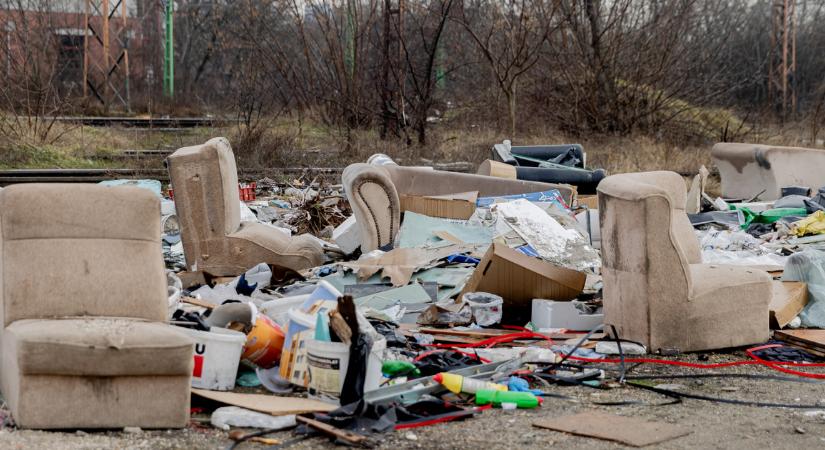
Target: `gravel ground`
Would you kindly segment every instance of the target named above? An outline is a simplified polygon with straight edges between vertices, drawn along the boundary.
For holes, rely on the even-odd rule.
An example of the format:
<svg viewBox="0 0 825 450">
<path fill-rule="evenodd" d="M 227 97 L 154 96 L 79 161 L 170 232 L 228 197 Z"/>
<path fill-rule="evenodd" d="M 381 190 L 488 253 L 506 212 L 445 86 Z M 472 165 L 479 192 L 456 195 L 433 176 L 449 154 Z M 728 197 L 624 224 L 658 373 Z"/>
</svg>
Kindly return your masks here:
<svg viewBox="0 0 825 450">
<path fill-rule="evenodd" d="M 552 386 L 550 392 L 573 398 L 569 400 L 548 398 L 540 409 L 511 411 L 491 410 L 465 421 L 373 436 L 375 447 L 381 449 L 458 449 L 475 448 L 496 449 L 554 447 L 580 449 L 621 448 L 619 444 L 532 427 L 536 419 L 554 417 L 592 410 L 680 425 L 692 430 L 691 434 L 651 447 L 669 449 L 703 448 L 746 449 L 770 447 L 776 449 L 825 448 L 825 384 L 738 378 L 693 378 L 676 380 L 658 380 L 651 383 L 680 384 L 683 392 L 732 399 L 802 405 L 823 405 L 814 409 L 774 408 L 734 405 L 687 399 L 679 404 L 653 406 L 668 401 L 666 396 L 632 387 L 617 385 L 609 390 L 574 386 Z M 9 449 L 49 448 L 54 449 L 144 448 L 149 449 L 220 449 L 232 444 L 225 432 L 198 424 L 209 416 L 195 416 L 191 426 L 183 430 L 126 432 L 48 432 L 10 429 L 0 430 L 0 448 Z M 692 373 L 708 373 L 712 371 L 644 365 L 633 369 L 629 375 Z M 744 366 L 717 370 L 712 373 L 775 375 L 779 373 L 763 367 Z M 313 436 L 288 447 L 294 449 L 334 448 L 328 439 Z M 726 355 L 710 355 L 710 363 L 744 358 L 742 353 Z M 592 403 L 633 400 L 643 403 L 623 406 L 600 406 Z M 286 431 L 269 436 L 286 441 L 293 438 L 293 433 Z M 698 362 L 697 355 L 686 355 L 679 360 Z M 243 443 L 241 449 L 266 448 L 259 445 Z"/>
</svg>

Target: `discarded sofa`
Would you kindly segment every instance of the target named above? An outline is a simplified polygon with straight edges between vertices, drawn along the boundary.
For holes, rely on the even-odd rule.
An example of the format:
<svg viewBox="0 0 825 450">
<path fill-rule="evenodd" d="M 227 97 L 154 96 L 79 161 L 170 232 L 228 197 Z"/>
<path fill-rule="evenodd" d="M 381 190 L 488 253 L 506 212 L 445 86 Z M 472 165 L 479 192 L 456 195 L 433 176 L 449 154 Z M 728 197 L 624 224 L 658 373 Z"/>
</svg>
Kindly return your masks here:
<svg viewBox="0 0 825 450">
<path fill-rule="evenodd" d="M 685 182 L 679 174 L 663 171 L 614 175 L 606 178 L 599 187 L 599 210 L 601 226 L 605 323 L 616 326 L 620 338 L 642 343 L 652 350 L 673 349 L 684 352 L 732 347 L 764 342 L 769 338 L 769 320 L 768 305 L 771 294 L 771 278 L 766 272 L 739 266 L 702 264 L 699 243 L 685 212 L 686 194 Z"/>
<path fill-rule="evenodd" d="M 2 310 L 2 392 L 17 425 L 23 428 L 54 429 L 77 428 L 122 428 L 129 425 L 146 428 L 180 428 L 189 424 L 190 378 L 193 368 L 193 340 L 168 325 L 166 277 L 160 251 L 160 201 L 154 194 L 142 188 L 56 184 L 13 185 L 0 192 L 1 277 L 0 306 Z"/>
<path fill-rule="evenodd" d="M 305 235 L 292 237 L 279 230 L 258 222 L 241 222 L 237 171 L 234 155 L 228 141 L 224 138 L 214 138 L 202 145 L 182 148 L 168 157 L 168 167 L 173 188 L 175 205 L 179 222 L 187 267 L 191 270 L 202 270 L 216 276 L 235 276 L 262 262 L 297 270 L 318 266 L 323 262 L 323 248 L 314 238 Z"/>
<path fill-rule="evenodd" d="M 740 143 L 719 143 L 713 146 L 711 153 L 712 159 L 720 173 L 722 194 L 723 198 L 750 199 L 758 195 L 759 201 L 775 200 L 782 197 L 781 188 L 791 186 L 805 186 L 815 190 L 825 184 L 822 167 L 825 167 L 825 150 L 796 147 L 786 147 Z"/>
<path fill-rule="evenodd" d="M 342 182 L 360 230 L 362 242 L 361 249 L 366 252 L 382 247 L 393 242 L 400 225 L 400 206 L 399 195 L 434 196 L 477 191 L 479 197 L 529 193 L 557 189 L 569 205 L 576 191 L 570 185 L 564 185 L 515 180 L 471 174 L 440 171 L 422 167 L 405 167 L 392 164 L 379 165 L 359 163 L 348 166 L 342 174 Z"/>
<path fill-rule="evenodd" d="M 514 178 L 519 180 L 568 184 L 575 186 L 579 194 L 595 194 L 599 182 L 606 177 L 606 173 L 603 169 L 589 170 L 585 168 L 586 156 L 580 144 L 512 146 L 508 140 L 496 145 L 491 150 L 493 161 L 497 161 L 514 167 Z M 489 165 L 482 165 L 479 169 L 479 174 L 489 175 Z"/>
</svg>

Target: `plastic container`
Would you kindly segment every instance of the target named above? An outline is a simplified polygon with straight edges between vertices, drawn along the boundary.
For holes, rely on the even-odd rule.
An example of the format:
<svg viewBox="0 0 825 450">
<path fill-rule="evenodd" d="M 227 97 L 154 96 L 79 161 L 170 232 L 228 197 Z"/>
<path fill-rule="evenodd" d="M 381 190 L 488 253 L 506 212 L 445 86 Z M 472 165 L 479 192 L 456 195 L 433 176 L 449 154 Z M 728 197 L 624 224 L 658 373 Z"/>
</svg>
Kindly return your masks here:
<svg viewBox="0 0 825 450">
<path fill-rule="evenodd" d="M 500 322 L 502 317 L 502 310 L 503 300 L 501 296 L 483 292 L 466 293 L 462 298 L 470 306 L 475 323 L 480 326 L 490 326 Z"/>
<path fill-rule="evenodd" d="M 347 371 L 350 350 L 348 345 L 340 342 L 328 342 L 312 339 L 307 341 L 307 361 L 309 373 L 309 390 L 330 395 L 340 397 Z M 382 374 L 383 353 L 386 348 L 386 340 L 382 338 L 373 343 L 367 363 L 367 373 L 364 388 L 365 392 L 377 389 L 380 385 Z"/>
<path fill-rule="evenodd" d="M 246 336 L 246 342 L 244 346 L 243 357 L 244 362 L 254 367 L 260 367 L 266 369 L 278 365 L 285 339 L 284 330 L 267 316 L 259 313 L 254 304 L 250 303 L 230 303 L 216 307 L 207 319 L 207 323 L 211 326 L 220 327 L 225 327 L 232 322 L 240 322 L 251 328 Z"/>
<path fill-rule="evenodd" d="M 234 388 L 236 376 L 246 337 L 243 333 L 219 327 L 212 327 L 209 332 L 180 327 L 181 331 L 190 336 L 195 342 L 194 365 L 191 383 L 192 387 L 213 390 L 230 390 Z"/>
<path fill-rule="evenodd" d="M 260 312 L 266 315 L 283 327 L 286 327 L 288 322 L 287 313 L 290 309 L 298 308 L 309 298 L 310 294 L 293 296 L 281 298 L 276 300 L 271 300 L 263 303 L 259 308 Z"/>
<path fill-rule="evenodd" d="M 475 393 L 481 390 L 489 390 L 508 391 L 507 386 L 486 381 L 469 378 L 454 374 L 443 372 L 434 376 L 433 380 L 443 385 L 452 392 L 457 393 Z"/>
<path fill-rule="evenodd" d="M 255 322 L 251 330 L 247 335 L 246 343 L 244 347 L 243 357 L 244 361 L 251 365 L 265 369 L 273 368 L 279 364 L 285 337 L 281 327 L 279 326 L 267 316 L 260 314 L 256 314 Z"/>
<path fill-rule="evenodd" d="M 307 387 L 308 381 L 308 375 L 305 355 L 306 351 L 305 341 L 313 337 L 306 332 L 315 328 L 316 320 L 315 313 L 324 313 L 336 307 L 338 297 L 343 295 L 333 285 L 326 281 L 320 281 L 316 287 L 299 308 L 291 309 L 287 312 L 287 325 L 280 367 L 280 376 L 295 384 Z"/>
<path fill-rule="evenodd" d="M 499 407 L 506 403 L 511 403 L 516 404 L 518 408 L 529 409 L 539 406 L 542 402 L 542 398 L 528 392 L 515 392 L 491 390 L 479 390 L 476 394 L 476 405 L 483 405 L 492 404 L 496 407 Z"/>
</svg>

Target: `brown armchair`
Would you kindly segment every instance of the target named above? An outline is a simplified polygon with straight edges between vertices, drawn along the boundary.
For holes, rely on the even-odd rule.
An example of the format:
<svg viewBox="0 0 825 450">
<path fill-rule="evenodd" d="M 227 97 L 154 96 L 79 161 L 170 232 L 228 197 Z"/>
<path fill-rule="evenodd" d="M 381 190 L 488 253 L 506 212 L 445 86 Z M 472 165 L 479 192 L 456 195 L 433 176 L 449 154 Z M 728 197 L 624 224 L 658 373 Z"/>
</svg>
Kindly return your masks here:
<svg viewBox="0 0 825 450">
<path fill-rule="evenodd" d="M 576 193 L 572 186 L 501 178 L 483 175 L 449 172 L 420 167 L 405 167 L 392 164 L 388 165 L 376 165 L 359 163 L 348 166 L 342 174 L 342 182 L 359 227 L 362 241 L 361 248 L 364 253 L 392 243 L 398 231 L 400 223 L 400 206 L 399 195 L 408 195 L 431 196 L 477 191 L 479 197 L 529 193 L 557 189 L 569 204 Z"/>
<path fill-rule="evenodd" d="M 186 426 L 189 418 L 190 382 L 193 366 L 193 341 L 164 322 L 167 318 L 166 278 L 160 248 L 160 201 L 152 192 L 134 187 L 107 187 L 92 185 L 14 185 L 0 191 L 0 285 L 0 319 L 2 323 L 2 392 L 17 425 L 24 428 L 121 428 L 127 426 L 166 428 Z"/>
<path fill-rule="evenodd" d="M 167 158 L 187 266 L 192 271 L 202 270 L 216 276 L 235 276 L 262 262 L 299 270 L 317 266 L 323 262 L 324 253 L 321 244 L 307 235 L 291 237 L 279 230 L 257 222 L 241 222 L 237 170 L 234 156 L 228 141 L 224 138 L 214 138 L 202 145 L 179 149 Z"/>
<path fill-rule="evenodd" d="M 648 172 L 616 175 L 605 178 L 598 188 L 602 244 L 605 323 L 615 325 L 620 337 L 646 344 L 651 351 L 673 347 L 684 352 L 740 346 L 764 342 L 769 338 L 768 305 L 771 293 L 771 279 L 766 272 L 744 267 L 702 264 L 698 240 L 685 212 L 686 190 L 683 178 L 674 172 Z"/>
</svg>

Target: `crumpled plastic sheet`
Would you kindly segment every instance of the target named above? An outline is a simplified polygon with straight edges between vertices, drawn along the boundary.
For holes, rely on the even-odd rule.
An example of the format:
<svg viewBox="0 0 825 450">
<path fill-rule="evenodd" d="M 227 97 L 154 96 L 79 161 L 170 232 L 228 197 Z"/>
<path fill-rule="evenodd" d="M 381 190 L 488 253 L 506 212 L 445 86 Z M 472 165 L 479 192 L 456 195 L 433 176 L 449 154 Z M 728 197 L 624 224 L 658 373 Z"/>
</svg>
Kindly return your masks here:
<svg viewBox="0 0 825 450">
<path fill-rule="evenodd" d="M 788 258 L 764 246 L 762 241 L 743 231 L 708 229 L 696 231 L 702 252 L 702 262 L 709 264 L 748 265 L 763 266 L 784 266 Z"/>
<path fill-rule="evenodd" d="M 798 236 L 813 235 L 825 233 L 825 212 L 821 211 L 817 211 L 809 216 L 793 224 L 793 232 Z"/>
<path fill-rule="evenodd" d="M 496 204 L 493 209 L 500 221 L 508 225 L 544 259 L 558 265 L 580 271 L 596 270 L 602 265 L 598 252 L 589 245 L 589 240 L 579 229 L 575 218 L 569 217 L 570 227 L 566 227 L 545 209 L 524 199 L 519 199 L 510 202 Z"/>
<path fill-rule="evenodd" d="M 825 327 L 825 251 L 809 249 L 789 256 L 781 281 L 799 281 L 807 283 L 809 298 L 809 302 L 799 315 L 803 326 L 819 328 Z"/>
</svg>

